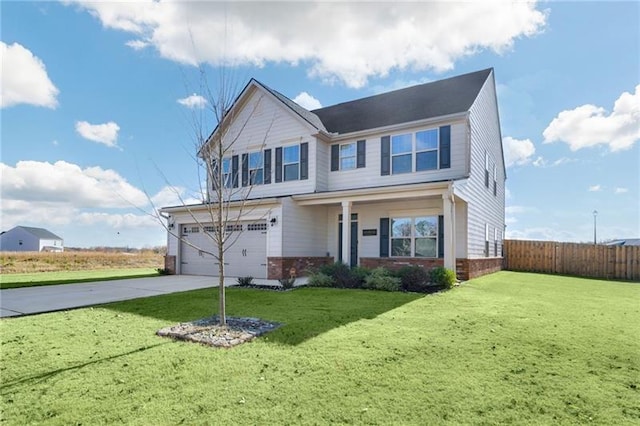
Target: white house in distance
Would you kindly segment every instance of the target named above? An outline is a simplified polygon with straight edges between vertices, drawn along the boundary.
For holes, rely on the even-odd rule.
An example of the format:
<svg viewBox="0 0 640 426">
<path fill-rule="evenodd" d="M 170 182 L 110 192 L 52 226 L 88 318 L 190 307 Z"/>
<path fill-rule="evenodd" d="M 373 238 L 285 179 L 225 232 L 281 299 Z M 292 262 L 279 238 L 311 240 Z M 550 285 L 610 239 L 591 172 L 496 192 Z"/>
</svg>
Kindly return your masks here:
<svg viewBox="0 0 640 426">
<path fill-rule="evenodd" d="M 302 276 L 308 268 L 332 261 L 372 268 L 379 266 L 395 268 L 410 264 L 429 268 L 440 265 L 457 271 L 458 279 L 468 279 L 501 269 L 504 226 L 505 169 L 493 68 L 309 111 L 253 78 L 236 99 L 230 114 L 235 142 L 222 162 L 223 183 L 228 188 L 251 188 L 248 198 L 250 207 L 227 232 L 237 233 L 237 241 L 225 252 L 226 275 L 274 279 L 288 277 L 292 267 Z M 168 240 L 168 263 L 180 274 L 217 275 L 217 266 L 214 260 L 191 246 L 213 245 L 204 233 L 211 231 L 207 224 L 206 204 L 162 208 L 170 229 Z M 226 214 L 238 217 L 239 202 L 231 205 Z"/>
<path fill-rule="evenodd" d="M 49 231 L 43 228 L 39 228 L 22 226 L 17 226 L 9 230 L 0 234 L 0 251 L 49 251 L 60 252 L 64 251 L 64 246 L 63 239 Z"/>
</svg>

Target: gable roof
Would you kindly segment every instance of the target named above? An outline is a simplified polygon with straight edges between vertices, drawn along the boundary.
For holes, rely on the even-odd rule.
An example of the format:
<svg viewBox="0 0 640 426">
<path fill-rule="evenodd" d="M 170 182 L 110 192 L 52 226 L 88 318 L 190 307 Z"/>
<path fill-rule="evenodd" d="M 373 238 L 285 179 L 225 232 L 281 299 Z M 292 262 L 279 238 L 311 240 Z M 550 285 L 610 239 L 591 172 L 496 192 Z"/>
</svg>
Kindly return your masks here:
<svg viewBox="0 0 640 426">
<path fill-rule="evenodd" d="M 468 111 L 493 69 L 489 68 L 479 71 L 402 89 L 310 111 L 319 117 L 328 132 L 342 134 L 391 125 L 448 115 Z"/>
<path fill-rule="evenodd" d="M 23 226 L 19 226 L 16 228 L 20 228 L 30 233 L 40 239 L 51 239 L 62 240 L 62 238 L 43 228 L 29 227 Z"/>
<path fill-rule="evenodd" d="M 274 96 L 283 103 L 294 112 L 314 127 L 319 130 L 326 131 L 325 127 L 319 117 L 315 114 L 299 105 L 287 97 L 256 80 L 252 78 L 252 81 L 263 88 Z"/>
</svg>

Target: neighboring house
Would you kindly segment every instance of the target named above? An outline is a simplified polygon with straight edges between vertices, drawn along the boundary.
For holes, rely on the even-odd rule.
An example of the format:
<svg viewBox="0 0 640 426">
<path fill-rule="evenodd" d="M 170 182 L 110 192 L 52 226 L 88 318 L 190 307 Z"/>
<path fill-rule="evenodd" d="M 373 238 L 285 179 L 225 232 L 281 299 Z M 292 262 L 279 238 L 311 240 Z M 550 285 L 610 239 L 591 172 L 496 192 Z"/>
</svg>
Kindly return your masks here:
<svg viewBox="0 0 640 426">
<path fill-rule="evenodd" d="M 231 233 L 241 231 L 236 242 L 225 254 L 226 275 L 274 279 L 289 276 L 290 267 L 303 276 L 306 270 L 333 260 L 364 267 L 418 265 L 429 268 L 439 265 L 456 270 L 459 278 L 466 279 L 501 269 L 504 226 L 505 169 L 493 68 L 377 95 L 311 111 L 306 110 L 281 94 L 252 79 L 237 98 L 231 110 L 237 138 L 230 155 L 223 159 L 222 169 L 226 185 L 234 188 L 251 187 L 249 206 L 241 223 L 227 227 Z M 195 245 L 212 244 L 206 236 L 207 205 L 163 207 L 169 226 Z M 169 265 L 174 261 L 177 274 L 217 275 L 216 262 L 170 233 L 168 239 Z M 238 210 L 232 206 L 227 213 L 233 218 Z"/>
<path fill-rule="evenodd" d="M 629 239 L 622 239 L 614 240 L 607 242 L 603 243 L 606 245 L 611 246 L 640 246 L 640 238 L 631 238 Z"/>
<path fill-rule="evenodd" d="M 17 226 L 9 230 L 0 234 L 0 251 L 51 251 L 60 252 L 64 251 L 63 239 L 49 231 L 45 229 L 32 227 L 21 226 Z"/>
</svg>

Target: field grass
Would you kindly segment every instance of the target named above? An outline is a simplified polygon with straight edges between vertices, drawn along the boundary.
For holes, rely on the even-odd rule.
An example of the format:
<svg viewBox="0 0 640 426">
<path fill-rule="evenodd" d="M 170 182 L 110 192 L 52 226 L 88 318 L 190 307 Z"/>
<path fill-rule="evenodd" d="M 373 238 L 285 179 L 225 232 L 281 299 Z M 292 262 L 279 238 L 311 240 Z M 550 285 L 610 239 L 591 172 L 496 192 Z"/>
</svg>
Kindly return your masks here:
<svg viewBox="0 0 640 426">
<path fill-rule="evenodd" d="M 131 268 L 127 269 L 104 269 L 89 271 L 68 271 L 44 272 L 21 274 L 4 274 L 0 275 L 0 289 L 5 289 L 48 285 L 77 283 L 114 280 L 129 278 L 138 278 L 158 275 L 158 270 L 150 268 Z"/>
<path fill-rule="evenodd" d="M 452 291 L 432 295 L 310 288 L 281 293 L 231 288 L 227 293 L 228 315 L 260 317 L 284 323 L 282 328 L 254 341 L 226 351 L 157 337 L 153 334 L 161 327 L 210 315 L 216 302 L 216 288 L 115 303 L 104 306 L 0 321 L 2 341 L 1 385 L 2 415 L 0 422 L 13 425 L 34 424 L 328 424 L 339 423 L 378 424 L 639 424 L 640 418 L 640 285 L 636 284 L 508 272 L 502 272 L 468 282 Z"/>
<path fill-rule="evenodd" d="M 76 252 L 69 252 L 59 253 L 35 252 L 0 252 L 0 274 L 9 274 L 66 271 L 94 270 L 107 269 L 156 268 L 163 267 L 163 255 L 149 251 L 144 251 L 136 253 L 123 253 L 86 251 Z"/>
</svg>

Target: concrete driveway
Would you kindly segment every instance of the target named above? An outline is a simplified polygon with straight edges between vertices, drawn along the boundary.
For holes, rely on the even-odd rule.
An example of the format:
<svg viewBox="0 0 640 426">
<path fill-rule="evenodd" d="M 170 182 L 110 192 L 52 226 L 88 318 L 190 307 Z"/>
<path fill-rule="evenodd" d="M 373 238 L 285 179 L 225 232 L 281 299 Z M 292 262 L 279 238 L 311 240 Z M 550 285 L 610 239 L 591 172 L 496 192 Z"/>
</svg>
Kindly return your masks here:
<svg viewBox="0 0 640 426">
<path fill-rule="evenodd" d="M 8 317 L 55 311 L 125 300 L 179 292 L 217 286 L 218 277 L 177 275 L 96 282 L 30 287 L 0 290 L 0 317 Z M 224 286 L 236 285 L 236 278 L 227 278 Z"/>
</svg>

